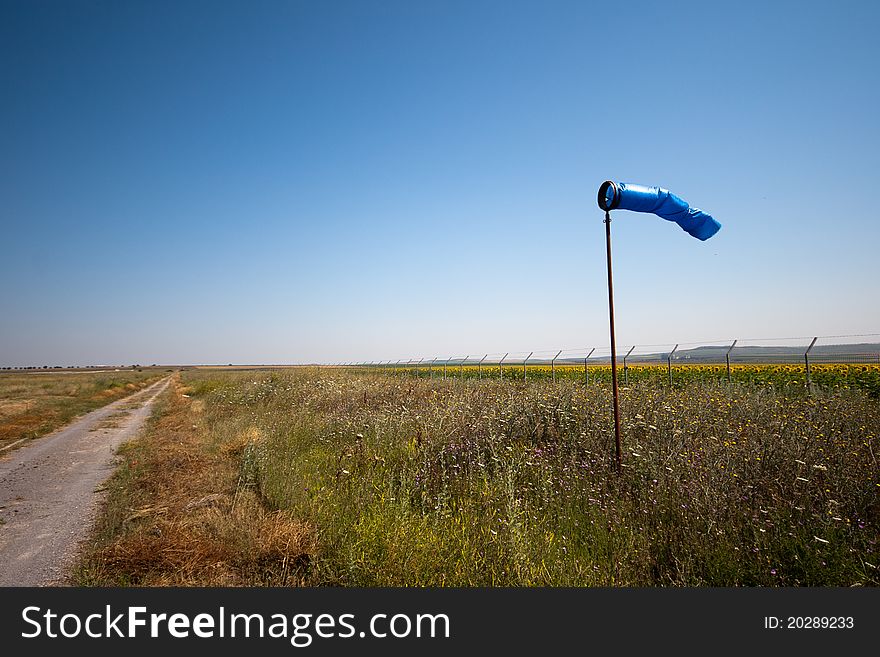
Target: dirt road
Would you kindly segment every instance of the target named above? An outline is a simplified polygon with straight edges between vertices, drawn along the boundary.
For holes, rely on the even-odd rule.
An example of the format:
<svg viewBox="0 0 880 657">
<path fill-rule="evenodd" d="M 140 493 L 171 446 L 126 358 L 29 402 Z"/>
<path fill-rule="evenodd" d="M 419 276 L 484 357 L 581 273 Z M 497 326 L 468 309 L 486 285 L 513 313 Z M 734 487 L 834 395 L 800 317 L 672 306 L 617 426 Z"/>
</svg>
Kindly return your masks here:
<svg viewBox="0 0 880 657">
<path fill-rule="evenodd" d="M 167 386 L 170 380 L 166 378 L 131 396 L 117 401 L 82 417 L 66 427 L 0 458 L 0 586 L 37 586 L 62 584 L 75 558 L 79 543 L 87 537 L 93 523 L 100 494 L 96 490 L 113 473 L 115 448 L 136 435 L 150 413 L 154 400 Z"/>
</svg>

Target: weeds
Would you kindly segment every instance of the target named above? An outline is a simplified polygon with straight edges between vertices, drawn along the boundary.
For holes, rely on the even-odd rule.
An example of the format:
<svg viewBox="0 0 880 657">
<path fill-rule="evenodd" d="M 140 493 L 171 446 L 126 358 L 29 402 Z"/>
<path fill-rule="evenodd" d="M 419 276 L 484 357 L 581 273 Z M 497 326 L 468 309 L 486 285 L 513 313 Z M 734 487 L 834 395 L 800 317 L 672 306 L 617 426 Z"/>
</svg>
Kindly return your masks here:
<svg viewBox="0 0 880 657">
<path fill-rule="evenodd" d="M 559 382 L 448 381 L 315 370 L 219 374 L 193 371 L 184 378 L 203 406 L 202 439 L 238 460 L 237 496 L 305 522 L 317 532 L 305 581 L 320 585 L 587 585 L 876 585 L 880 483 L 876 458 L 880 414 L 877 403 L 862 392 L 846 389 L 794 395 L 752 385 L 697 381 L 673 388 L 645 382 L 623 391 L 625 469 L 619 477 L 611 468 L 612 440 L 608 385 Z M 267 571 L 265 583 L 280 583 Z"/>
</svg>

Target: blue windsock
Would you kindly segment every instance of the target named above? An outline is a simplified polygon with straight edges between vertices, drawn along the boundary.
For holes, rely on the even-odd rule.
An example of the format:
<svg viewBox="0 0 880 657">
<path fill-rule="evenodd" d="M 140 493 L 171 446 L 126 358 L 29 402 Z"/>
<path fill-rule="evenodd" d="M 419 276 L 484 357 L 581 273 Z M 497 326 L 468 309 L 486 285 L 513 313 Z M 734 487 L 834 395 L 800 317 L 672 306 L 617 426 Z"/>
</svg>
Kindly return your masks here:
<svg viewBox="0 0 880 657">
<path fill-rule="evenodd" d="M 722 225 L 710 215 L 698 209 L 690 207 L 687 202 L 662 188 L 607 181 L 600 186 L 598 197 L 599 207 L 603 210 L 623 209 L 632 211 L 653 213 L 664 219 L 677 223 L 685 232 L 698 239 L 705 241 L 717 233 Z"/>
</svg>

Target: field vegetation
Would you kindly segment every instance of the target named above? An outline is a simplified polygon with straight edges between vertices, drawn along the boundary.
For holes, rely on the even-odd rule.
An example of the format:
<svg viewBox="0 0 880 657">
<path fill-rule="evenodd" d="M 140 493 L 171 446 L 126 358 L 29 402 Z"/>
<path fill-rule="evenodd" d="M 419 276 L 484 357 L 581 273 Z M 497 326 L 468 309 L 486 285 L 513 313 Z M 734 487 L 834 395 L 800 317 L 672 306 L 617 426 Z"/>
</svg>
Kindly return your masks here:
<svg viewBox="0 0 880 657">
<path fill-rule="evenodd" d="M 587 366 L 567 362 L 553 366 L 544 363 L 527 365 L 511 362 L 501 367 L 497 364 L 478 366 L 471 364 L 458 365 L 454 363 L 446 366 L 445 379 L 505 379 L 510 381 L 534 379 L 567 380 L 584 382 L 611 382 L 611 365 L 591 363 Z M 675 387 L 695 382 L 707 381 L 728 382 L 728 371 L 725 364 L 633 364 L 624 368 L 621 358 L 618 368 L 619 382 L 634 383 L 642 382 L 668 383 L 670 379 Z M 811 366 L 810 384 L 826 390 L 857 388 L 865 390 L 875 398 L 880 397 L 880 364 L 866 363 L 816 363 Z M 806 369 L 803 364 L 782 363 L 770 364 L 754 364 L 732 363 L 730 367 L 730 382 L 796 390 L 808 384 Z M 383 372 L 387 374 L 444 379 L 444 369 L 442 363 L 433 367 L 415 366 L 385 369 L 381 367 L 353 368 L 360 372 Z"/>
<path fill-rule="evenodd" d="M 240 372 L 186 371 L 176 394 L 175 428 L 163 429 L 158 416 L 152 440 L 135 443 L 109 502 L 116 521 L 106 523 L 83 572 L 86 584 L 229 583 L 401 586 L 567 585 L 576 586 L 877 586 L 880 503 L 879 447 L 880 405 L 863 386 L 794 386 L 784 379 L 733 381 L 697 377 L 668 386 L 662 376 L 635 378 L 622 391 L 624 469 L 619 475 L 614 468 L 609 385 L 604 380 L 536 377 L 528 381 L 457 379 L 317 368 L 293 370 Z"/>
</svg>

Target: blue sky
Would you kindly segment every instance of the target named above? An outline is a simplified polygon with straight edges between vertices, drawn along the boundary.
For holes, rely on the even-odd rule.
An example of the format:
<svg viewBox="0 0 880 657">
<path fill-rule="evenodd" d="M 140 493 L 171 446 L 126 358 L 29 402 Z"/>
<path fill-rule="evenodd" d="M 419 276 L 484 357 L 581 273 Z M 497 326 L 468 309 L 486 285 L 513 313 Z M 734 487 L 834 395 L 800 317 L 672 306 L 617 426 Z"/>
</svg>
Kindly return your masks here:
<svg viewBox="0 0 880 657">
<path fill-rule="evenodd" d="M 617 212 L 613 224 L 618 342 L 666 343 L 744 337 L 871 333 L 880 331 L 876 260 L 880 238 L 875 201 L 880 168 L 878 4 L 873 2 L 611 3 L 565 2 L 1 2 L 0 16 L 0 364 L 171 363 L 266 363 L 391 359 L 460 353 L 608 345 L 603 224 L 595 192 L 605 178 L 663 186 L 717 217 L 723 230 L 703 244 L 655 216 Z"/>
</svg>

